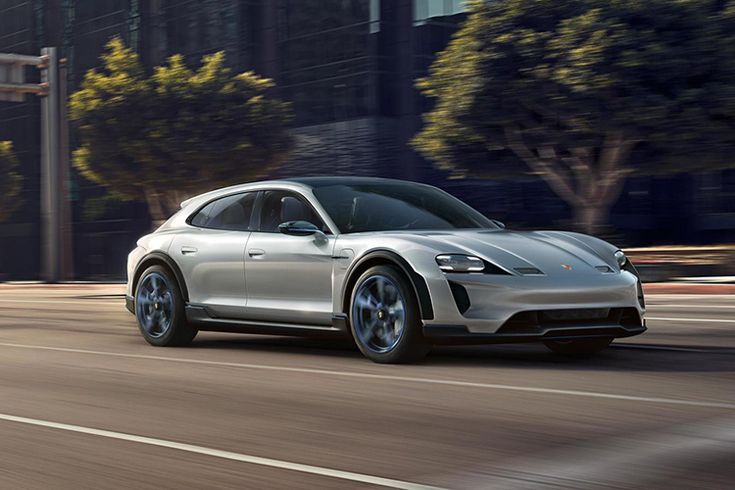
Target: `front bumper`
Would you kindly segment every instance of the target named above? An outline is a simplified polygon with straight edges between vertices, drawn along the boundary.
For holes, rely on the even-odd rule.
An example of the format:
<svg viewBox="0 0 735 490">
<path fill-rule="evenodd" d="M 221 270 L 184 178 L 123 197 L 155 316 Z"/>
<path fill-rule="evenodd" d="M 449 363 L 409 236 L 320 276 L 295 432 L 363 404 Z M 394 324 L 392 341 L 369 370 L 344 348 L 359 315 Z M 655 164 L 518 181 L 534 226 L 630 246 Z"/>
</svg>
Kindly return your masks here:
<svg viewBox="0 0 735 490">
<path fill-rule="evenodd" d="M 424 332 L 429 337 L 463 337 L 488 336 L 487 340 L 508 341 L 528 341 L 549 340 L 553 337 L 578 335 L 593 336 L 600 332 L 606 336 L 621 337 L 639 334 L 645 330 L 643 302 L 638 293 L 638 279 L 633 273 L 625 272 L 610 274 L 569 275 L 568 277 L 510 276 L 487 274 L 444 274 L 427 278 L 435 318 L 424 320 Z M 566 323 L 542 316 L 519 331 L 508 328 L 508 322 L 523 314 L 594 309 L 606 309 L 610 311 L 610 318 L 599 318 L 586 324 L 584 315 Z M 625 310 L 626 314 L 625 322 L 621 322 L 615 315 Z"/>
</svg>

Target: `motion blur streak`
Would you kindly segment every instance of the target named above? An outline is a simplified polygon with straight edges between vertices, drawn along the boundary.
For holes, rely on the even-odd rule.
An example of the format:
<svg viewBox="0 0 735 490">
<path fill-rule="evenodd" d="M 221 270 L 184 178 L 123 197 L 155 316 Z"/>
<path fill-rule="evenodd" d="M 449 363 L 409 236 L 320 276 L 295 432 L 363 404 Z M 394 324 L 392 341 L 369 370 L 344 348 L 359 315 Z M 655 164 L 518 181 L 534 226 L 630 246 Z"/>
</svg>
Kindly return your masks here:
<svg viewBox="0 0 735 490">
<path fill-rule="evenodd" d="M 584 489 L 592 487 L 619 488 L 647 488 L 646 484 L 655 477 L 650 468 L 674 468 L 694 460 L 703 459 L 714 460 L 735 453 L 735 419 L 715 418 L 692 424 L 667 428 L 665 432 L 649 432 L 631 436 L 600 440 L 558 450 L 551 454 L 543 452 L 520 461 L 511 469 L 501 468 L 486 470 L 484 475 L 477 478 L 477 489 L 508 490 L 531 490 L 551 488 L 563 488 Z"/>
<path fill-rule="evenodd" d="M 67 424 L 10 415 L 0 413 L 0 420 L 20 423 L 114 439 L 167 448 L 252 464 L 324 476 L 396 489 L 409 490 L 446 490 L 441 488 L 350 472 L 254 456 L 165 440 L 136 435 Z"/>
<path fill-rule="evenodd" d="M 306 368 L 211 361 L 192 359 L 118 353 L 114 352 L 99 351 L 32 345 L 0 343 L 2 347 L 46 350 L 75 353 L 162 361 L 232 367 L 238 368 L 305 373 L 332 376 L 348 377 L 416 383 L 456 386 L 461 387 L 549 394 L 611 399 L 649 403 L 683 405 L 712 408 L 735 410 L 735 404 L 722 402 L 689 400 L 668 398 L 633 396 L 629 395 L 595 392 L 497 384 L 470 382 L 454 380 L 421 378 L 353 372 L 334 371 Z"/>
</svg>

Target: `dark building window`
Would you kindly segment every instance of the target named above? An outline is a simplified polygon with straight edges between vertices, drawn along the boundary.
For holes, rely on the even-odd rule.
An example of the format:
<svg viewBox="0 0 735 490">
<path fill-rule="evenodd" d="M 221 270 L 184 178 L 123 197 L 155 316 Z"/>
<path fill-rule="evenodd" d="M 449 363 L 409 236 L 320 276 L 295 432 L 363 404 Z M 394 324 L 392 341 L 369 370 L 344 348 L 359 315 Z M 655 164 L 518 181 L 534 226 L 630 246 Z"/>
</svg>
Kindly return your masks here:
<svg viewBox="0 0 735 490">
<path fill-rule="evenodd" d="M 374 112 L 371 88 L 375 85 L 376 67 L 373 35 L 380 31 L 378 12 L 378 3 L 374 0 L 281 0 L 278 5 L 278 82 L 282 96 L 293 103 L 297 125 L 307 125 L 366 116 Z"/>
</svg>

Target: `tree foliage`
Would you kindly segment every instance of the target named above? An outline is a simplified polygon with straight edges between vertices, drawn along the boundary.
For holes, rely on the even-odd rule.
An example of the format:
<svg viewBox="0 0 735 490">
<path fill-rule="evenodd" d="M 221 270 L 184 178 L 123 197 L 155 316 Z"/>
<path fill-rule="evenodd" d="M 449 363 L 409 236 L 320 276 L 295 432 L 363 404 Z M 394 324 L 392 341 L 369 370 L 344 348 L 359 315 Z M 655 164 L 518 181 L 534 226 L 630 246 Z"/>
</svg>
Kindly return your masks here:
<svg viewBox="0 0 735 490">
<path fill-rule="evenodd" d="M 187 68 L 181 55 L 171 56 L 166 64 L 155 68 L 151 76 L 146 73 L 136 53 L 125 46 L 118 37 L 108 43 L 101 70 L 88 70 L 80 89 L 70 97 L 70 117 L 77 122 L 80 145 L 73 155 L 74 166 L 87 178 L 108 188 L 121 198 L 146 200 L 153 219 L 162 220 L 186 196 L 213 188 L 260 177 L 281 163 L 287 156 L 292 146 L 292 140 L 286 126 L 290 118 L 289 105 L 269 95 L 274 83 L 251 72 L 232 74 L 222 52 L 204 56 L 197 71 Z"/>
<path fill-rule="evenodd" d="M 542 177 L 554 191 L 574 209 L 576 222 L 589 232 L 604 222 L 607 212 L 619 196 L 626 176 L 636 171 L 665 172 L 718 168 L 735 165 L 731 152 L 735 146 L 735 2 L 719 0 L 511 0 L 495 1 L 473 0 L 466 22 L 431 67 L 430 75 L 417 83 L 424 94 L 437 100 L 434 108 L 424 115 L 426 125 L 414 141 L 415 147 L 439 166 L 461 176 L 470 174 L 491 177 L 531 174 Z"/>
<path fill-rule="evenodd" d="M 13 150 L 13 146 L 11 141 L 0 141 L 0 222 L 4 222 L 10 217 L 20 204 L 19 196 L 22 188 L 23 178 L 18 172 L 19 168 L 19 162 Z"/>
</svg>

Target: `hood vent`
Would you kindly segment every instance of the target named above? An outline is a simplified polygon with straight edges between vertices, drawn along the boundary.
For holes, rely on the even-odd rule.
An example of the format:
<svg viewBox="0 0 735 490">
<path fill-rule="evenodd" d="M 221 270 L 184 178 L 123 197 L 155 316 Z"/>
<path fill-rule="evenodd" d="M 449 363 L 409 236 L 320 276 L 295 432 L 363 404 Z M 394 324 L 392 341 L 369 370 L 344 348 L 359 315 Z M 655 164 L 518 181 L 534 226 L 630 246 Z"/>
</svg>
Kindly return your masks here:
<svg viewBox="0 0 735 490">
<path fill-rule="evenodd" d="M 525 275 L 543 275 L 542 271 L 534 267 L 519 267 L 513 269 L 520 274 Z"/>
<path fill-rule="evenodd" d="M 613 269 L 608 266 L 604 265 L 600 266 L 596 266 L 595 268 L 599 271 L 603 273 L 612 273 L 614 272 Z"/>
</svg>

